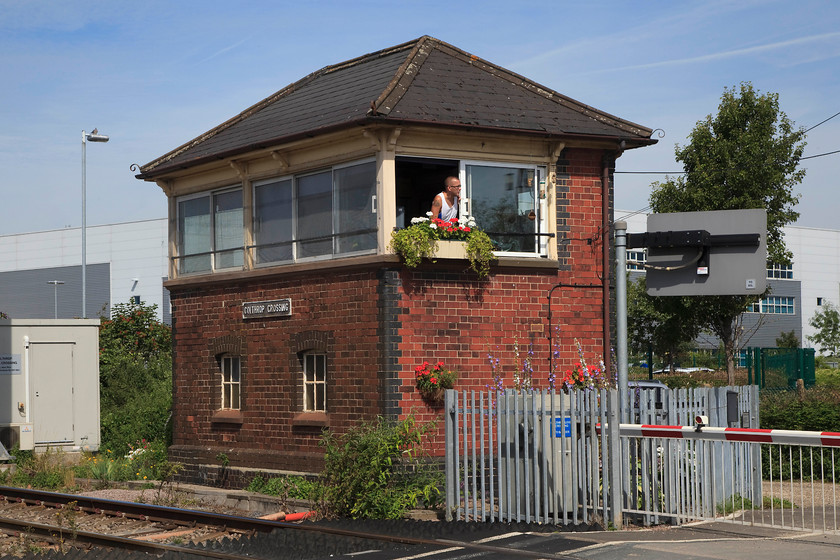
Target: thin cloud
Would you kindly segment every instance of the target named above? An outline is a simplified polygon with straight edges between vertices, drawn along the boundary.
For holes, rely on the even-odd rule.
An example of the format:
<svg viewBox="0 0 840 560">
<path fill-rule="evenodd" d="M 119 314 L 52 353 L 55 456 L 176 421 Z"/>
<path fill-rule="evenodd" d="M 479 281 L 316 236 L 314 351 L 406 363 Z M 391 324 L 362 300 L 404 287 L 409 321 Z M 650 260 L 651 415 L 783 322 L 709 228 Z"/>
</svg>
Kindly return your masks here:
<svg viewBox="0 0 840 560">
<path fill-rule="evenodd" d="M 247 37 L 241 40 L 218 51 L 212 54 L 205 58 L 198 61 L 197 64 L 202 64 L 236 48 L 247 42 L 251 37 Z"/>
<path fill-rule="evenodd" d="M 693 57 L 628 66 L 597 70 L 590 73 L 612 72 L 619 70 L 635 70 L 657 68 L 708 62 L 762 53 L 804 44 L 840 38 L 840 32 L 833 32 L 794 39 L 756 46 L 737 49 Z"/>
</svg>

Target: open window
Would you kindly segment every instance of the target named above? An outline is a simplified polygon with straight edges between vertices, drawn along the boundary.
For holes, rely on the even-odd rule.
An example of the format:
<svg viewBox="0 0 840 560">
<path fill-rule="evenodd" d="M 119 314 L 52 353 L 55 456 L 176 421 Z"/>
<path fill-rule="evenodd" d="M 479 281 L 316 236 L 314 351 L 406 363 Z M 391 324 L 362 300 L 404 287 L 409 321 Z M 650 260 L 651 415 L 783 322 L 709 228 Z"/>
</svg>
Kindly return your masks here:
<svg viewBox="0 0 840 560">
<path fill-rule="evenodd" d="M 547 169 L 542 166 L 490 162 L 412 157 L 396 157 L 397 227 L 407 227 L 412 217 L 425 217 L 435 196 L 442 191 L 445 178 L 450 175 L 458 176 L 464 186 L 458 215 L 474 217 L 478 227 L 486 231 L 498 248 L 500 254 L 520 256 L 542 256 L 547 254 L 547 220 L 542 196 Z"/>
<path fill-rule="evenodd" d="M 397 157 L 396 159 L 396 185 L 397 227 L 402 228 L 411 224 L 410 220 L 415 217 L 425 217 L 430 210 L 434 197 L 443 191 L 445 178 L 449 176 L 459 176 L 459 160 L 453 160 L 413 157 Z"/>
</svg>

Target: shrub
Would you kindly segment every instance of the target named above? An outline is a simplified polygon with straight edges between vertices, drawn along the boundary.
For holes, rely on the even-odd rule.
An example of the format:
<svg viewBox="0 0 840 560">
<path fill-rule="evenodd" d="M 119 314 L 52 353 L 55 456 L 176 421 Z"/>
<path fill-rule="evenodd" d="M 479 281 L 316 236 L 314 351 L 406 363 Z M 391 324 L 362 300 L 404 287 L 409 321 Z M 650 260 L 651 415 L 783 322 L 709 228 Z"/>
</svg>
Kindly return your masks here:
<svg viewBox="0 0 840 560">
<path fill-rule="evenodd" d="M 316 484 L 302 477 L 294 476 L 289 476 L 266 479 L 258 476 L 251 481 L 246 490 L 250 491 L 279 497 L 283 499 L 310 500 L 315 501 L 317 495 L 315 491 Z"/>
<path fill-rule="evenodd" d="M 74 473 L 72 467 L 68 466 L 61 451 L 48 450 L 44 452 L 23 451 L 16 445 L 10 452 L 15 458 L 16 469 L 14 473 L 7 471 L 0 471 L 0 484 L 19 487 L 30 487 L 47 490 L 69 490 L 75 486 Z"/>
<path fill-rule="evenodd" d="M 325 450 L 325 468 L 321 478 L 325 515 L 358 518 L 397 519 L 404 515 L 406 510 L 421 505 L 433 507 L 439 503 L 442 484 L 442 473 L 432 470 L 421 460 L 423 437 L 433 428 L 432 424 L 418 426 L 413 417 L 397 422 L 390 422 L 378 417 L 375 421 L 362 423 L 340 436 L 325 432 L 321 442 Z"/>
<path fill-rule="evenodd" d="M 762 391 L 760 399 L 760 409 L 761 427 L 768 429 L 803 430 L 812 431 L 840 431 L 840 391 L 830 388 L 817 386 L 806 390 L 802 398 L 796 391 L 782 391 L 778 392 Z"/>
</svg>

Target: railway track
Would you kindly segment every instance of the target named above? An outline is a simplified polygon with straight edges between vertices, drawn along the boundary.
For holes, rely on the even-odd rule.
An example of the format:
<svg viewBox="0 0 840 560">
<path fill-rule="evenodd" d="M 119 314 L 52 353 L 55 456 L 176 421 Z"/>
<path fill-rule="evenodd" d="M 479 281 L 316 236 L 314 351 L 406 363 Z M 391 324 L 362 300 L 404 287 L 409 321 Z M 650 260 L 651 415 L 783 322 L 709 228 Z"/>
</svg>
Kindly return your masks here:
<svg viewBox="0 0 840 560">
<path fill-rule="evenodd" d="M 325 558 L 366 551 L 366 558 L 394 558 L 438 551 L 467 550 L 492 558 L 569 558 L 565 555 L 531 551 L 526 548 L 505 546 L 473 538 L 431 538 L 423 536 L 411 535 L 411 524 L 364 524 L 346 527 L 341 524 L 291 523 L 209 512 L 0 486 L 0 530 L 15 547 L 3 547 L 4 538 L 0 534 L 0 556 L 34 550 L 105 549 L 113 551 L 133 551 L 165 556 L 168 551 L 179 557 L 234 559 L 275 558 Z M 449 524 L 432 524 L 441 530 L 448 529 Z M 473 523 L 470 528 L 480 530 L 483 524 Z M 438 535 L 445 535 L 451 531 L 437 531 Z"/>
</svg>

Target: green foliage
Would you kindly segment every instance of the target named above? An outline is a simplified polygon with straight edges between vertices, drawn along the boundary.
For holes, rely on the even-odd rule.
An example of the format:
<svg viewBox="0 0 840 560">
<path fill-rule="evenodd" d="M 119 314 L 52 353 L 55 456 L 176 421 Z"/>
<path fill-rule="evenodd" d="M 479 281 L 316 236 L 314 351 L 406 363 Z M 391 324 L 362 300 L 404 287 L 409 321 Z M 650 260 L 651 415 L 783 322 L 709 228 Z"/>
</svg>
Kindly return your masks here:
<svg viewBox="0 0 840 560">
<path fill-rule="evenodd" d="M 800 343 L 798 338 L 795 333 L 796 332 L 792 330 L 788 332 L 782 332 L 779 337 L 775 339 L 776 346 L 779 348 L 798 348 Z"/>
<path fill-rule="evenodd" d="M 780 508 L 791 510 L 795 507 L 793 503 L 786 499 L 782 499 L 775 497 L 771 499 L 768 495 L 763 497 L 761 507 L 756 506 L 750 499 L 742 496 L 738 492 L 716 506 L 717 515 L 729 515 L 737 511 L 746 510 Z"/>
<path fill-rule="evenodd" d="M 840 392 L 835 389 L 817 386 L 806 390 L 802 396 L 797 391 L 783 391 L 779 392 L 761 391 L 760 410 L 761 428 L 773 429 L 840 432 Z M 762 472 L 764 478 L 791 480 L 801 477 L 810 478 L 812 473 L 817 477 L 824 476 L 830 479 L 840 479 L 840 466 L 831 455 L 825 456 L 818 454 L 800 454 L 800 448 L 787 446 L 762 446 Z"/>
<path fill-rule="evenodd" d="M 150 442 L 142 440 L 130 446 L 130 451 L 124 455 L 114 453 L 109 449 L 93 454 L 89 453 L 84 455 L 79 465 L 75 467 L 76 476 L 96 480 L 105 485 L 111 482 L 142 480 L 165 480 L 169 473 L 171 463 L 168 460 L 164 442 Z"/>
<path fill-rule="evenodd" d="M 827 301 L 822 307 L 822 309 L 816 312 L 809 322 L 810 325 L 817 330 L 816 334 L 808 337 L 808 340 L 820 347 L 820 353 L 826 353 L 831 356 L 837 356 L 840 349 L 840 311 L 838 307 Z"/>
<path fill-rule="evenodd" d="M 466 251 L 472 270 L 481 278 L 486 278 L 489 273 L 490 264 L 498 259 L 493 252 L 495 248 L 493 243 L 489 236 L 484 232 L 479 230 L 474 230 L 467 239 L 467 244 Z"/>
<path fill-rule="evenodd" d="M 791 254 L 784 245 L 783 227 L 797 219 L 798 215 L 794 208 L 800 196 L 793 193 L 793 187 L 803 180 L 805 171 L 797 168 L 805 146 L 803 129 L 797 129 L 780 109 L 777 94 L 758 94 L 750 83 L 742 83 L 739 90 L 725 88 L 716 116 L 710 115 L 698 122 L 690 135 L 688 145 L 675 147 L 676 160 L 683 162 L 684 176 L 653 183 L 650 204 L 653 213 L 727 210 L 761 208 L 767 210 L 767 235 L 768 259 L 774 263 L 791 264 Z M 680 317 L 682 321 L 695 323 L 702 330 L 709 330 L 724 343 L 730 377 L 734 376 L 734 361 L 739 330 L 736 320 L 750 304 L 758 299 L 753 296 L 704 296 L 692 298 L 692 303 Z"/>
<path fill-rule="evenodd" d="M 169 327 L 155 319 L 155 305 L 131 304 L 116 304 L 112 309 L 112 319 L 102 321 L 100 329 L 100 395 L 102 447 L 111 450 L 118 456 L 127 454 L 131 449 L 131 445 L 138 440 L 157 441 L 164 445 L 170 441 L 168 422 L 171 404 L 171 333 Z"/>
<path fill-rule="evenodd" d="M 441 473 L 432 471 L 419 460 L 424 436 L 434 427 L 430 424 L 418 426 L 413 417 L 397 422 L 389 422 L 380 417 L 373 421 L 359 424 L 343 435 L 337 436 L 328 431 L 324 433 L 321 443 L 325 450 L 325 468 L 321 478 L 325 508 L 324 514 L 356 518 L 398 519 L 409 509 L 421 504 L 436 506 L 440 498 Z"/>
<path fill-rule="evenodd" d="M 840 392 L 831 388 L 825 388 L 818 386 L 805 391 L 804 396 L 800 397 L 797 392 L 791 391 L 774 392 L 766 391 L 761 391 L 760 411 L 761 427 L 769 429 L 803 430 L 814 431 L 840 431 Z"/>
<path fill-rule="evenodd" d="M 414 218 L 410 226 L 393 232 L 389 249 L 400 255 L 408 268 L 416 268 L 424 259 L 434 259 L 438 248 L 438 240 L 447 240 L 466 241 L 466 252 L 472 270 L 482 279 L 488 276 L 491 263 L 497 259 L 493 252 L 495 246 L 487 234 L 477 228 L 474 221 L 453 219 L 448 222 L 437 218 Z"/>
<path fill-rule="evenodd" d="M 248 491 L 280 497 L 284 499 L 310 500 L 315 501 L 317 496 L 316 489 L 316 484 L 302 477 L 296 476 L 288 476 L 265 479 L 258 476 L 251 481 L 246 489 Z"/>
<path fill-rule="evenodd" d="M 653 212 L 676 212 L 765 208 L 768 215 L 768 260 L 781 264 L 791 264 L 790 252 L 785 248 L 782 228 L 799 217 L 794 208 L 800 196 L 793 194 L 793 187 L 802 181 L 806 171 L 797 168 L 805 146 L 803 129 L 797 129 L 779 107 L 778 94 L 760 94 L 746 81 L 738 90 L 725 88 L 716 116 L 709 115 L 697 123 L 689 137 L 689 144 L 675 149 L 676 160 L 683 162 L 685 176 L 654 184 L 650 200 Z"/>
<path fill-rule="evenodd" d="M 46 490 L 70 490 L 74 485 L 74 473 L 72 467 L 68 466 L 62 452 L 48 449 L 47 451 L 36 453 L 22 450 L 16 445 L 9 453 L 15 457 L 16 468 L 14 473 L 7 471 L 0 471 L 0 484 L 19 487 L 29 487 Z"/>
<path fill-rule="evenodd" d="M 102 447 L 113 450 L 115 454 L 122 455 L 128 453 L 133 443 L 140 439 L 168 444 L 171 439 L 169 420 L 172 390 L 171 373 L 171 358 L 167 356 L 156 356 L 144 364 L 128 356 L 124 356 L 116 359 L 100 370 L 101 380 L 101 421 Z"/>
<path fill-rule="evenodd" d="M 433 258 L 437 250 L 437 240 L 430 229 L 422 227 L 410 226 L 393 232 L 390 244 L 389 249 L 400 255 L 403 259 L 406 267 L 411 268 L 417 268 L 424 258 L 429 259 Z"/>
<path fill-rule="evenodd" d="M 840 388 L 840 370 L 833 368 L 817 368 L 815 371 L 815 377 L 816 385 L 820 387 L 831 388 Z"/>
<path fill-rule="evenodd" d="M 654 297 L 647 294 L 645 277 L 627 284 L 627 325 L 631 352 L 646 353 L 649 347 L 664 360 L 664 366 L 669 368 L 676 364 L 677 357 L 686 351 L 689 345 L 699 335 L 699 325 L 695 322 L 685 320 L 685 316 L 691 313 L 691 298 L 683 297 Z"/>
<path fill-rule="evenodd" d="M 106 366 L 127 355 L 144 362 L 163 355 L 171 355 L 171 329 L 156 319 L 156 305 L 132 304 L 115 304 L 111 310 L 111 319 L 102 319 L 100 327 L 100 366 Z"/>
</svg>

